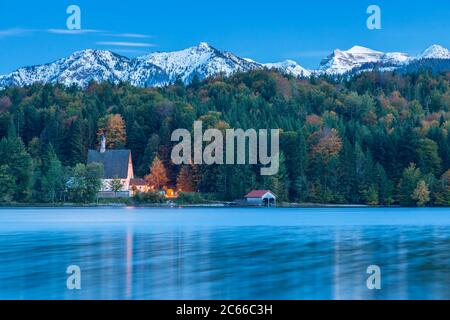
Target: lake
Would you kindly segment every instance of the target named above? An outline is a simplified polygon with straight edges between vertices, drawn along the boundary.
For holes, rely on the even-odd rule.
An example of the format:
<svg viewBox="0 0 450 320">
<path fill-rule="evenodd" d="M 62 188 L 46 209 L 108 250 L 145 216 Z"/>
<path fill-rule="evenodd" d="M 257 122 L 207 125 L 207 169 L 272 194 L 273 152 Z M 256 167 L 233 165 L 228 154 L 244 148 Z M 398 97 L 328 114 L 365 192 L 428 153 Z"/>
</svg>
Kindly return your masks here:
<svg viewBox="0 0 450 320">
<path fill-rule="evenodd" d="M 185 208 L 162 209 L 148 208 L 11 208 L 0 209 L 0 299 L 450 299 L 450 209 L 442 208 L 310 208 L 287 209 L 281 208 Z M 79 266 L 81 274 L 81 290 L 69 290 L 65 284 L 69 275 L 65 270 L 72 265 Z M 367 268 L 372 265 L 380 266 L 381 290 L 369 290 L 366 284 L 368 277 Z"/>
</svg>

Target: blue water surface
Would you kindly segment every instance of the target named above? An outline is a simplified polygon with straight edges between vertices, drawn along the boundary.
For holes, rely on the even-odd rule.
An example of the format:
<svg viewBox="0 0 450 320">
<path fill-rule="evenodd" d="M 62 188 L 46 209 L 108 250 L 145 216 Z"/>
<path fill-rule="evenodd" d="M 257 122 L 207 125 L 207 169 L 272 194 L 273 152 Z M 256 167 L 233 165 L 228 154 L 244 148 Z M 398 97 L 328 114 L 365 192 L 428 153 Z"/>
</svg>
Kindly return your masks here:
<svg viewBox="0 0 450 320">
<path fill-rule="evenodd" d="M 358 208 L 265 209 L 237 208 L 180 208 L 166 209 L 144 208 L 43 208 L 9 209 L 0 209 L 0 299 L 450 299 L 450 209 Z M 68 276 L 65 271 L 69 265 L 78 265 L 81 271 L 81 290 L 68 290 L 66 283 Z M 370 264 L 381 267 L 381 290 L 367 289 L 367 268 Z"/>
</svg>

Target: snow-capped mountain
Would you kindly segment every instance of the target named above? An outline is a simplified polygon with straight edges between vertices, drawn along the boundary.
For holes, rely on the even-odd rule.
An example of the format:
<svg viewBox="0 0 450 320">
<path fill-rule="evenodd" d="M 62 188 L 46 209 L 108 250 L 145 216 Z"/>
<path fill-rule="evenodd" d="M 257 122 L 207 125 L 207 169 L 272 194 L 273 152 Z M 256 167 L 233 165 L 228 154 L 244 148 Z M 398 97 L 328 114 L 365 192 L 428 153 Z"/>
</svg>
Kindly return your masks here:
<svg viewBox="0 0 450 320">
<path fill-rule="evenodd" d="M 84 87 L 92 80 L 99 82 L 108 81 L 115 83 L 127 81 L 136 86 L 147 87 L 168 85 L 180 78 L 186 85 L 197 75 L 201 80 L 219 74 L 230 75 L 237 72 L 264 68 L 261 64 L 241 58 L 230 53 L 220 51 L 203 42 L 196 46 L 184 50 L 173 52 L 157 52 L 133 59 L 129 59 L 111 52 L 91 49 L 77 52 L 70 56 L 45 65 L 21 68 L 8 75 L 0 76 L 0 87 L 29 85 L 36 82 L 47 83 L 61 83 L 68 86 L 74 84 Z"/>
<path fill-rule="evenodd" d="M 220 51 L 202 41 L 199 45 L 175 52 L 157 52 L 132 59 L 104 50 L 94 50 L 90 49 L 76 52 L 69 56 L 48 64 L 36 66 L 21 68 L 7 75 L 0 76 L 0 88 L 11 86 L 24 86 L 36 83 L 60 83 L 68 86 L 75 84 L 81 87 L 86 87 L 90 81 L 102 82 L 107 81 L 114 83 L 127 82 L 140 87 L 151 87 L 164 86 L 173 83 L 179 79 L 188 85 L 196 75 L 200 80 L 220 74 L 228 76 L 238 72 L 243 72 L 259 69 L 275 69 L 282 73 L 297 77 L 307 77 L 324 74 L 333 76 L 342 75 L 352 75 L 362 72 L 374 70 L 383 71 L 418 69 L 436 65 L 435 60 L 440 61 L 438 69 L 450 70 L 450 50 L 438 45 L 433 45 L 417 56 L 411 57 L 407 53 L 395 52 L 382 52 L 359 46 L 355 46 L 345 51 L 337 49 L 320 63 L 319 70 L 307 70 L 294 61 L 288 60 L 277 63 L 260 63 L 247 58 L 241 58 L 229 52 Z"/>
<path fill-rule="evenodd" d="M 282 62 L 276 63 L 268 63 L 264 64 L 265 67 L 269 69 L 275 69 L 283 73 L 294 76 L 295 77 L 307 77 L 311 76 L 312 72 L 311 71 L 306 69 L 301 66 L 296 62 L 292 60 L 287 60 Z"/>
<path fill-rule="evenodd" d="M 416 57 L 418 59 L 450 59 L 450 50 L 439 45 L 432 45 L 423 52 Z"/>
<path fill-rule="evenodd" d="M 147 78 L 146 73 L 142 73 L 143 69 L 150 65 L 157 66 L 166 73 L 167 77 L 163 84 L 169 84 L 175 82 L 178 78 L 187 84 L 197 75 L 201 79 L 213 76 L 219 74 L 223 74 L 227 76 L 239 71 L 249 71 L 255 69 L 260 68 L 259 64 L 238 57 L 228 52 L 222 52 L 203 42 L 197 46 L 183 50 L 174 52 L 160 52 L 152 53 L 136 59 L 133 66 L 134 74 L 132 76 L 133 82 L 137 85 L 143 85 L 142 80 Z"/>
<path fill-rule="evenodd" d="M 354 46 L 350 50 L 344 51 L 337 49 L 330 55 L 322 61 L 319 68 L 319 72 L 322 73 L 332 75 L 340 75 L 348 73 L 367 64 L 384 63 L 391 65 L 399 65 L 405 62 L 410 58 L 407 54 L 398 52 L 390 53 L 386 53 L 359 46 Z"/>
<path fill-rule="evenodd" d="M 127 58 L 108 51 L 87 49 L 89 50 L 78 51 L 66 58 L 61 59 L 51 63 L 43 65 L 21 68 L 8 75 L 0 77 L 0 87 L 29 85 L 36 82 L 49 83 L 60 83 L 68 86 L 75 84 L 84 87 L 92 80 L 100 82 L 103 81 L 109 81 L 115 83 L 126 80 L 130 71 L 129 68 L 130 60 Z"/>
<path fill-rule="evenodd" d="M 245 59 L 241 58 L 229 52 L 220 51 L 202 41 L 198 46 L 191 47 L 180 51 L 170 52 L 156 52 L 134 59 L 132 65 L 132 72 L 130 75 L 130 82 L 139 86 L 149 86 L 144 83 L 152 79 L 152 75 L 149 76 L 145 71 L 150 67 L 156 67 L 163 71 L 165 75 L 165 79 L 158 82 L 158 86 L 174 83 L 178 78 L 186 84 L 190 83 L 196 75 L 200 80 L 220 74 L 228 76 L 237 72 L 244 72 L 261 68 L 261 64 Z"/>
</svg>

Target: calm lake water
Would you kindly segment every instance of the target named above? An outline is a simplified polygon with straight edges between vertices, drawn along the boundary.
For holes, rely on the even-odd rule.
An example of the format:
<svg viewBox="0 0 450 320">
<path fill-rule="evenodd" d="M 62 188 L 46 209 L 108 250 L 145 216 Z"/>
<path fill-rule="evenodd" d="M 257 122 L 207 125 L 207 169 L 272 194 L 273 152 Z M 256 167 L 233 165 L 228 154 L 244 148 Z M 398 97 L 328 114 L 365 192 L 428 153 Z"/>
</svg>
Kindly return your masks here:
<svg viewBox="0 0 450 320">
<path fill-rule="evenodd" d="M 163 209 L 110 208 L 90 209 L 0 209 L 0 299 L 450 299 L 450 209 L 407 209 L 365 208 L 293 209 L 187 208 Z M 81 270 L 81 290 L 68 291 L 66 268 L 70 265 L 78 265 Z M 378 265 L 381 269 L 381 290 L 369 290 L 366 286 L 368 265 Z"/>
</svg>

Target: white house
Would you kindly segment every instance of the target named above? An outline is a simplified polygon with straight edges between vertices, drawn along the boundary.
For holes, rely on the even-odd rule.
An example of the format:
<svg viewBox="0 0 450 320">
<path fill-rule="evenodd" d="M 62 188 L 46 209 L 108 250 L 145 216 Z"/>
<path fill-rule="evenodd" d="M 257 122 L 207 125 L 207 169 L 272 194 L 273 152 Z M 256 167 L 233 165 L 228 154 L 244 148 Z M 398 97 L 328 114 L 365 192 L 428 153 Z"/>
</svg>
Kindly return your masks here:
<svg viewBox="0 0 450 320">
<path fill-rule="evenodd" d="M 146 193 L 152 191 L 152 188 L 148 185 L 147 181 L 141 178 L 135 178 L 130 180 L 130 189 L 133 195 L 137 194 L 138 193 Z"/>
<path fill-rule="evenodd" d="M 103 197 L 114 196 L 127 197 L 131 196 L 130 187 L 130 183 L 134 176 L 131 151 L 129 150 L 106 150 L 106 141 L 104 135 L 102 138 L 100 150 L 88 150 L 88 164 L 93 163 L 99 163 L 103 165 L 104 171 L 104 177 L 102 181 L 102 187 L 100 193 Z M 123 187 L 118 193 L 112 193 L 111 185 L 111 181 L 119 179 Z"/>
<path fill-rule="evenodd" d="M 276 196 L 269 190 L 253 190 L 245 196 L 248 205 L 261 206 L 275 206 L 276 204 Z"/>
</svg>

